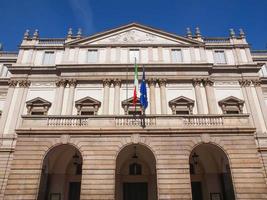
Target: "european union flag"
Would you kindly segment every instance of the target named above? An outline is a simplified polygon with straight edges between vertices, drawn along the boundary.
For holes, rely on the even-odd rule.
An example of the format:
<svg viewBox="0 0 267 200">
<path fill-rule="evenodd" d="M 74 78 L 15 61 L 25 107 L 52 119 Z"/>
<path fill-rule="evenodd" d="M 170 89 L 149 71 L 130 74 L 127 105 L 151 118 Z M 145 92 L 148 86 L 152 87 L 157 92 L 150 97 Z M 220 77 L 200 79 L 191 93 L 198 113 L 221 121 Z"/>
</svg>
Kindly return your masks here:
<svg viewBox="0 0 267 200">
<path fill-rule="evenodd" d="M 148 105 L 147 95 L 146 82 L 145 78 L 145 74 L 144 65 L 143 68 L 143 73 L 142 80 L 140 88 L 140 103 L 144 111 L 147 107 Z"/>
</svg>

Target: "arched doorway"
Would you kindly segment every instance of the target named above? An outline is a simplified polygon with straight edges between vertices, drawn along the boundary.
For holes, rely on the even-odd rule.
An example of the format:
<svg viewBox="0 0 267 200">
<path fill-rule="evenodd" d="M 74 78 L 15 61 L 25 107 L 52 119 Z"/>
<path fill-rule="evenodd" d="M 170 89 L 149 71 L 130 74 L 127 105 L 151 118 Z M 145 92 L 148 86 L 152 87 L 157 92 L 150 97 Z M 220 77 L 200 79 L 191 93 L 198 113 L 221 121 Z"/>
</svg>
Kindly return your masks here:
<svg viewBox="0 0 267 200">
<path fill-rule="evenodd" d="M 230 168 L 228 159 L 225 153 L 218 147 L 214 145 L 210 144 L 201 144 L 194 148 L 191 153 L 189 161 L 190 167 L 190 172 L 192 195 L 192 200 L 203 200 L 207 199 L 214 200 L 212 199 L 225 200 L 233 200 L 235 199 Z"/>
<path fill-rule="evenodd" d="M 154 155 L 151 150 L 146 147 L 142 145 L 136 144 L 138 145 L 130 145 L 123 148 L 117 157 L 116 162 L 116 200 L 157 200 L 157 188 L 156 165 L 156 161 Z"/>
<path fill-rule="evenodd" d="M 79 200 L 80 198 L 81 177 L 82 173 L 82 157 L 78 149 L 70 145 L 60 145 L 50 150 L 44 159 L 42 169 L 41 179 L 40 182 L 38 196 L 38 200 L 48 200 L 52 199 L 67 200 Z"/>
</svg>

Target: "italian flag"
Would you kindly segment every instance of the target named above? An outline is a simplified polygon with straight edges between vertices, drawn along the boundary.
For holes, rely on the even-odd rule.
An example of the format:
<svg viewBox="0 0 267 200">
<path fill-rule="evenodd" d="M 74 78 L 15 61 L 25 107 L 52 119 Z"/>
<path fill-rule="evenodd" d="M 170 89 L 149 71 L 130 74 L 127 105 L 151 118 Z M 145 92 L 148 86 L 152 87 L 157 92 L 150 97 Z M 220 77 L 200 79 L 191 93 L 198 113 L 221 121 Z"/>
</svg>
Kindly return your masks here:
<svg viewBox="0 0 267 200">
<path fill-rule="evenodd" d="M 136 59 L 135 58 L 134 73 L 134 88 L 133 101 L 133 105 L 136 106 L 137 101 L 138 97 L 137 92 L 139 91 L 138 86 L 138 67 L 136 63 Z"/>
</svg>

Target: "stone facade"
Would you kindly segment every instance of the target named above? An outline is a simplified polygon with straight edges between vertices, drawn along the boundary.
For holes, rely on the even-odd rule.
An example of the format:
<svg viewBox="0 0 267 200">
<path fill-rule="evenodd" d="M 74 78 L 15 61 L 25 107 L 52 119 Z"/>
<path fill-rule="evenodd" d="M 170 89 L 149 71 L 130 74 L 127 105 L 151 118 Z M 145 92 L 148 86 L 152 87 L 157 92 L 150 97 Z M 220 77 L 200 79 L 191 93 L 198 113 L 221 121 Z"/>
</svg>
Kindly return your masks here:
<svg viewBox="0 0 267 200">
<path fill-rule="evenodd" d="M 80 199 L 125 199 L 128 194 L 126 188 L 138 183 L 140 188 L 145 183 L 146 199 L 192 199 L 200 191 L 204 199 L 220 198 L 226 200 L 267 199 L 267 89 L 266 52 L 251 51 L 242 30 L 238 36 L 231 29 L 229 38 L 204 38 L 197 27 L 194 36 L 188 28 L 186 37 L 179 36 L 138 24 L 134 23 L 84 38 L 80 33 L 74 36 L 71 29 L 65 39 L 42 39 L 37 29 L 32 36 L 26 31 L 18 54 L 0 51 L 0 61 L 2 73 L 0 80 L 0 108 L 2 112 L 0 124 L 0 182 L 1 188 L 0 199 L 56 199 L 69 200 L 73 194 L 71 183 L 80 183 Z M 149 105 L 145 115 L 133 115 L 136 110 L 132 105 L 134 65 L 134 56 L 139 66 L 139 76 L 141 80 L 141 66 L 145 67 Z M 132 174 L 130 168 L 131 164 L 141 165 L 142 173 Z M 81 166 L 81 172 L 76 171 Z"/>
</svg>

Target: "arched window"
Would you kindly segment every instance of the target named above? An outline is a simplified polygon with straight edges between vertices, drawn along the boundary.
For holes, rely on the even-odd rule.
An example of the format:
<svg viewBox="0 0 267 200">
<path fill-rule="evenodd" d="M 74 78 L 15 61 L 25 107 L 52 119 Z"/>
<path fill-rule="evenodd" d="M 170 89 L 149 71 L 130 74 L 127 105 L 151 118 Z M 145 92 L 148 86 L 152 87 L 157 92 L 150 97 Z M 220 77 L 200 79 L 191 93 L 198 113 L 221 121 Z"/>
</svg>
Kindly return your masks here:
<svg viewBox="0 0 267 200">
<path fill-rule="evenodd" d="M 129 165 L 129 175 L 141 175 L 142 173 L 142 166 L 139 164 L 135 162 Z"/>
</svg>

